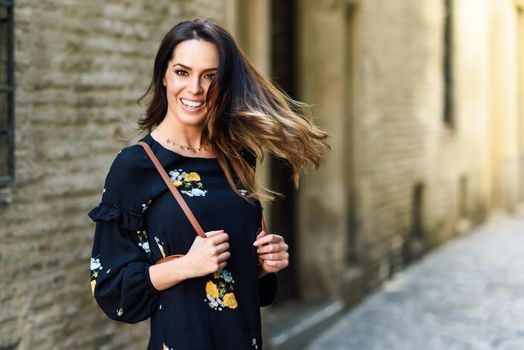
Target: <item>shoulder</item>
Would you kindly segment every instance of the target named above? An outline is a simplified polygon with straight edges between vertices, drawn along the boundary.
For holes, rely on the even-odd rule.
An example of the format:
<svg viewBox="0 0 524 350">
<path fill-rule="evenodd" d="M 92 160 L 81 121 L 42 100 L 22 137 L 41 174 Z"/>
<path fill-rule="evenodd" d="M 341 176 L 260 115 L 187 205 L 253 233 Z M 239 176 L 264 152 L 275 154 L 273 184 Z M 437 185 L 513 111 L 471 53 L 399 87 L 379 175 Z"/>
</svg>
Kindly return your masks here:
<svg viewBox="0 0 524 350">
<path fill-rule="evenodd" d="M 150 194 L 150 183 L 147 179 L 150 167 L 148 162 L 147 155 L 141 146 L 137 145 L 133 145 L 123 149 L 118 153 L 113 162 L 106 177 L 102 202 L 107 203 L 114 203 L 131 210 L 136 210 L 141 208 L 141 204 L 145 201 Z"/>
<path fill-rule="evenodd" d="M 142 147 L 136 144 L 125 148 L 118 152 L 110 168 L 109 174 L 116 173 L 120 174 L 127 173 L 135 171 L 139 171 L 143 167 L 146 154 Z"/>
<path fill-rule="evenodd" d="M 139 230 L 143 225 L 143 219 L 142 214 L 144 205 L 147 205 L 151 193 L 149 182 L 146 178 L 146 171 L 144 158 L 146 155 L 141 146 L 134 145 L 123 149 L 116 155 L 110 168 L 105 180 L 101 203 L 91 210 L 88 215 L 94 221 L 107 221 L 116 220 L 122 228 L 133 230 Z"/>
</svg>

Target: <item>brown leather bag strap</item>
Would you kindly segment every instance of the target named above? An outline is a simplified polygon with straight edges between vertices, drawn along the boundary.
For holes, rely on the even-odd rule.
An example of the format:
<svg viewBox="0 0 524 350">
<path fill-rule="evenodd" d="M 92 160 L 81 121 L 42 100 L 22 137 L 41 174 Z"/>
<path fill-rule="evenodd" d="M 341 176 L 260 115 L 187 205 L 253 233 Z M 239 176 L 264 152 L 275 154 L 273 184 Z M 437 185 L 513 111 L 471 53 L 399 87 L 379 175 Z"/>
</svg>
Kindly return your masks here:
<svg viewBox="0 0 524 350">
<path fill-rule="evenodd" d="M 264 218 L 263 208 L 262 206 L 261 221 L 261 230 L 267 232 L 266 227 L 265 221 Z"/>
<path fill-rule="evenodd" d="M 175 198 L 190 222 L 199 236 L 206 238 L 206 236 L 202 228 L 190 209 L 180 193 L 177 189 L 175 185 L 171 182 L 166 172 L 156 157 L 148 144 L 142 141 L 138 142 L 138 144 L 143 147 L 155 166 L 164 181 Z"/>
</svg>

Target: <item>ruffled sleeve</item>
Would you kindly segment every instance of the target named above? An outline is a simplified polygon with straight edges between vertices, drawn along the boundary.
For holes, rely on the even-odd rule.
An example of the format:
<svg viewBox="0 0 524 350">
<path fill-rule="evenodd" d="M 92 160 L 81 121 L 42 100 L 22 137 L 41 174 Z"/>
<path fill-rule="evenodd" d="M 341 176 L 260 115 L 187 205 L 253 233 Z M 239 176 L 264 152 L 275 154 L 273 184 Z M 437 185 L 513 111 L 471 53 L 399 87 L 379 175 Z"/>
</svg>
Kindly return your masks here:
<svg viewBox="0 0 524 350">
<path fill-rule="evenodd" d="M 151 283 L 149 275 L 149 267 L 153 264 L 151 257 L 144 219 L 142 213 L 147 205 L 148 189 L 140 175 L 140 156 L 136 147 L 122 150 L 113 163 L 106 179 L 101 203 L 90 211 L 88 215 L 96 224 L 91 261 L 91 286 L 94 297 L 97 303 L 109 318 L 128 323 L 135 323 L 149 318 L 158 306 L 159 293 Z"/>
</svg>

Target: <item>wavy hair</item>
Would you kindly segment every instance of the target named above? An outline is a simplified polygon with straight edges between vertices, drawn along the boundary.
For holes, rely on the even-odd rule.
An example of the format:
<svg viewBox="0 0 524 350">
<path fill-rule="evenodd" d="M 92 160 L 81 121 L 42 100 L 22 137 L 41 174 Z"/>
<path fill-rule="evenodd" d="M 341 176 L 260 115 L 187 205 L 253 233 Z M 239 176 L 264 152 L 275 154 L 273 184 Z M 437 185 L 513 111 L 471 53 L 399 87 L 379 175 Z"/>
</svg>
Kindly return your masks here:
<svg viewBox="0 0 524 350">
<path fill-rule="evenodd" d="M 257 183 L 254 169 L 240 152 L 246 150 L 262 161 L 266 150 L 278 157 L 285 159 L 292 169 L 292 179 L 297 189 L 301 172 L 307 172 L 311 165 L 315 170 L 320 166 L 323 156 L 322 152 L 324 148 L 330 148 L 326 141 L 328 134 L 311 123 L 309 106 L 301 102 L 294 100 L 263 76 L 249 61 L 238 47 L 230 34 L 220 26 L 207 20 L 197 19 L 178 23 L 164 36 L 155 58 L 153 75 L 151 83 L 139 102 L 148 97 L 145 114 L 138 121 L 139 129 L 151 132 L 166 116 L 168 105 L 163 79 L 169 61 L 172 57 L 176 46 L 182 41 L 194 39 L 208 41 L 216 46 L 219 58 L 218 70 L 208 90 L 206 101 L 208 112 L 202 133 L 213 146 L 217 158 L 232 189 L 239 195 L 238 187 L 246 189 L 250 195 L 243 197 L 247 199 L 272 199 L 279 194 Z"/>
</svg>

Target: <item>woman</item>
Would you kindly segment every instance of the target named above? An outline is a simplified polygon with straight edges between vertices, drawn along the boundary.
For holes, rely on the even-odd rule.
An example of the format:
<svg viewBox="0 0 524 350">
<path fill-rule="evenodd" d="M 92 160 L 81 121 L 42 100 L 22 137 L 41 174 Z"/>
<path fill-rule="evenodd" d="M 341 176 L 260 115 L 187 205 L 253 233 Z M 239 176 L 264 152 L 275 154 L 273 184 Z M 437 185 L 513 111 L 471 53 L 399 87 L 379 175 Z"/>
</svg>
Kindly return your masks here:
<svg viewBox="0 0 524 350">
<path fill-rule="evenodd" d="M 97 223 L 91 261 L 91 287 L 97 303 L 110 318 L 132 324 L 151 317 L 150 349 L 262 349 L 260 307 L 273 302 L 277 288 L 276 272 L 288 266 L 288 247 L 282 237 L 261 230 L 261 199 L 271 198 L 270 191 L 259 192 L 255 177 L 256 160 L 267 150 L 287 160 L 293 169 L 296 185 L 300 174 L 310 163 L 318 168 L 327 135 L 309 122 L 302 111 L 304 105 L 288 98 L 257 72 L 238 49 L 231 36 L 222 27 L 204 20 L 180 22 L 166 34 L 156 55 L 152 83 L 144 96 L 150 96 L 145 115 L 139 122 L 140 129 L 151 132 L 141 139 L 148 144 L 206 232 L 204 237 L 198 237 L 142 147 L 136 145 L 123 149 L 115 159 L 108 174 L 101 203 L 88 214 Z M 180 258 L 157 264 L 160 259 L 173 254 L 186 254 Z"/>
</svg>

